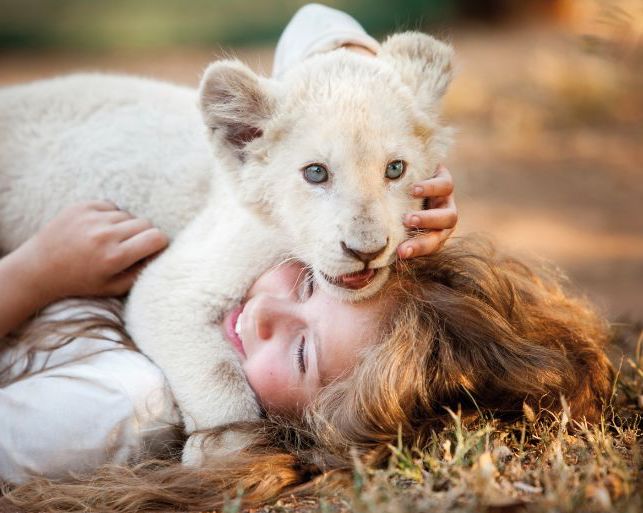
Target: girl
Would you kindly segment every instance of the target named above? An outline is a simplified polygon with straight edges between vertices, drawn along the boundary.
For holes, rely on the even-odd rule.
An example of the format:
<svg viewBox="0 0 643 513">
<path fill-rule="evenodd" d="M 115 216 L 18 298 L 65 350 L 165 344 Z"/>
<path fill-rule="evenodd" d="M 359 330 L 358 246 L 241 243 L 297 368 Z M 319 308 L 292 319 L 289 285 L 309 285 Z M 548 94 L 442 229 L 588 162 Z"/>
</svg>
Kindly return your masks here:
<svg viewBox="0 0 643 513">
<path fill-rule="evenodd" d="M 148 450 L 174 437 L 172 426 L 176 421 L 176 412 L 162 375 L 143 355 L 127 351 L 107 351 L 122 346 L 122 329 L 105 327 L 100 315 L 117 322 L 118 312 L 101 306 L 89 311 L 75 302 L 52 306 L 14 345 L 0 356 L 3 384 L 0 394 L 0 476 L 11 482 L 24 482 L 34 475 L 64 476 L 70 471 L 87 471 L 107 461 L 120 463 L 157 452 Z M 46 304 L 66 297 L 124 294 L 132 284 L 142 259 L 151 257 L 168 243 L 166 237 L 145 220 L 137 219 L 108 202 L 93 202 L 70 207 L 19 249 L 0 261 L 0 338 Z M 345 46 L 373 57 L 379 46 L 350 16 L 314 4 L 301 10 L 286 29 L 277 49 L 274 74 L 278 76 L 288 67 L 314 53 Z M 445 168 L 439 168 L 434 179 L 416 185 L 415 195 L 426 197 L 432 209 L 408 214 L 405 222 L 408 227 L 432 230 L 402 244 L 398 251 L 401 257 L 432 253 L 446 238 L 456 223 L 451 178 Z M 290 402 L 301 402 L 315 395 L 317 388 L 352 364 L 350 348 L 346 347 L 346 361 L 322 359 L 313 384 L 308 376 L 305 386 L 278 368 L 271 375 L 281 376 L 278 384 L 265 383 L 266 369 L 264 363 L 280 361 L 265 351 L 253 354 L 249 345 L 243 349 L 248 377 L 261 400 L 290 408 Z M 102 340 L 82 338 L 82 331 L 66 329 L 63 325 L 74 323 L 99 329 Z M 296 401 L 291 396 L 279 400 L 273 393 L 286 383 L 302 391 Z M 316 363 L 318 344 L 298 345 L 304 367 L 303 355 Z M 319 339 L 340 340 L 322 329 Z M 44 335 L 55 323 L 57 333 Z M 25 380 L 26 371 L 39 371 Z M 347 329 L 362 330 L 352 324 Z"/>
<path fill-rule="evenodd" d="M 279 383 L 264 388 L 265 417 L 255 423 L 231 426 L 253 433 L 254 443 L 229 461 L 210 461 L 200 469 L 183 468 L 176 460 L 151 461 L 136 468 L 105 467 L 90 477 L 65 486 L 38 480 L 14 490 L 10 496 L 15 503 L 32 511 L 132 511 L 175 508 L 204 511 L 221 506 L 224 496 L 232 496 L 243 489 L 243 504 L 249 506 L 294 493 L 305 492 L 330 473 L 350 472 L 355 456 L 370 466 L 386 462 L 390 445 L 422 446 L 444 419 L 446 407 L 463 409 L 463 415 L 475 415 L 479 408 L 493 410 L 498 417 L 521 415 L 523 401 L 535 408 L 557 408 L 560 395 L 567 397 L 573 417 L 597 421 L 610 391 L 611 369 L 603 350 L 607 337 L 606 325 L 585 302 L 565 294 L 553 274 L 534 270 L 518 261 L 498 254 L 487 244 L 463 239 L 454 241 L 435 255 L 399 262 L 382 293 L 362 307 L 359 329 L 341 340 L 352 348 L 346 356 L 340 347 L 322 345 L 319 352 L 304 360 L 303 373 L 317 374 L 323 360 L 338 355 L 339 362 L 330 363 L 329 381 L 308 396 L 309 387 L 282 389 Z M 324 303 L 319 290 L 307 284 L 298 269 L 279 269 L 259 280 L 248 295 L 240 336 L 251 360 L 257 344 L 281 348 L 283 334 Z M 345 305 L 333 305 L 340 310 L 327 310 L 334 325 Z M 213 440 L 226 434 L 224 428 L 210 434 Z M 365 328 L 373 339 L 365 340 L 360 334 Z M 297 354 L 290 356 L 290 365 L 297 367 Z M 266 298 L 266 287 L 271 289 L 272 299 Z"/>
</svg>

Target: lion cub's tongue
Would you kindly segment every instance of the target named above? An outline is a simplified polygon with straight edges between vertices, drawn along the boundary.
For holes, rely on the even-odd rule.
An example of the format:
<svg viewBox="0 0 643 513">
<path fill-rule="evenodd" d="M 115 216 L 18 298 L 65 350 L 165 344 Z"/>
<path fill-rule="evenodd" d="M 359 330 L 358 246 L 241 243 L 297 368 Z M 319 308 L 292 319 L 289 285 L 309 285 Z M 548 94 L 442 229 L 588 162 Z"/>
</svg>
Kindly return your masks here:
<svg viewBox="0 0 643 513">
<path fill-rule="evenodd" d="M 367 269 L 367 270 L 355 273 L 346 274 L 340 277 L 341 282 L 344 287 L 352 289 L 359 289 L 365 287 L 369 282 L 375 274 L 375 270 L 371 269 Z"/>
</svg>

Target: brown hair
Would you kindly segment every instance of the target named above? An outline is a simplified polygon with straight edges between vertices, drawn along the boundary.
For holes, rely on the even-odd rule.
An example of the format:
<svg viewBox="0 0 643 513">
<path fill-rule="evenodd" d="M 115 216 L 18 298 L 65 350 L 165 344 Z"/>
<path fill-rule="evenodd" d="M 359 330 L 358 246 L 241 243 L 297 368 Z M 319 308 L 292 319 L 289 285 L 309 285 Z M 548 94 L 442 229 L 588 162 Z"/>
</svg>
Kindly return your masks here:
<svg viewBox="0 0 643 513">
<path fill-rule="evenodd" d="M 602 349 L 607 339 L 607 326 L 585 301 L 564 293 L 559 275 L 543 269 L 536 271 L 514 259 L 497 254 L 490 244 L 463 239 L 453 241 L 437 254 L 399 264 L 382 294 L 393 300 L 381 327 L 381 339 L 366 352 L 351 374 L 326 386 L 300 418 L 286 419 L 269 416 L 255 424 L 230 426 L 255 433 L 255 442 L 231 461 L 209 462 L 200 469 L 185 468 L 175 462 L 148 462 L 133 468 L 104 467 L 88 479 L 66 485 L 39 480 L 18 488 L 9 495 L 12 501 L 31 511 L 132 511 L 174 508 L 196 510 L 213 509 L 242 489 L 244 505 L 258 504 L 285 494 L 304 492 L 322 483 L 327 486 L 352 467 L 355 456 L 370 464 L 384 463 L 389 453 L 388 444 L 404 443 L 421 447 L 443 420 L 446 407 L 461 408 L 466 415 L 485 408 L 503 416 L 518 415 L 524 402 L 534 407 L 556 407 L 561 394 L 567 398 L 573 416 L 597 420 L 611 388 L 611 367 Z"/>
</svg>

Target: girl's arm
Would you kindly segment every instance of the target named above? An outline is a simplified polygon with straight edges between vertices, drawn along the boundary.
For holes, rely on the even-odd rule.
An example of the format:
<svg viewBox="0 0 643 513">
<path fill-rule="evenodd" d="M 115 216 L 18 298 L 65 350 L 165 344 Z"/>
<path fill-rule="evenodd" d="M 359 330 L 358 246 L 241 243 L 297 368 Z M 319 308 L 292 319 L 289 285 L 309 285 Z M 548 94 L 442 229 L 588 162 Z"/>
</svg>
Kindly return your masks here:
<svg viewBox="0 0 643 513">
<path fill-rule="evenodd" d="M 32 268 L 32 263 L 22 256 L 25 252 L 22 247 L 0 260 L 0 338 L 17 327 L 35 312 L 52 302 L 38 286 L 38 270 Z"/>
<path fill-rule="evenodd" d="M 141 261 L 165 248 L 168 242 L 167 238 L 147 221 L 120 210 L 110 202 L 94 201 L 75 205 L 65 209 L 35 235 L 12 253 L 0 259 L 0 338 L 12 331 L 33 314 L 50 303 L 65 297 L 78 296 L 105 296 L 125 294 L 130 288 L 139 270 Z"/>
</svg>

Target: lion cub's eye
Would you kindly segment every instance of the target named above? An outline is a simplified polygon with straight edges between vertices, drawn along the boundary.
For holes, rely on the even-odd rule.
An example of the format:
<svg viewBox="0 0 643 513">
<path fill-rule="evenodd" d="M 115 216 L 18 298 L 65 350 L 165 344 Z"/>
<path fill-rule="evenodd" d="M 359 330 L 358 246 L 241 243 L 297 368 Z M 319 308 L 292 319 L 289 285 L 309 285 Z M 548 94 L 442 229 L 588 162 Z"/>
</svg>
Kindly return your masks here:
<svg viewBox="0 0 643 513">
<path fill-rule="evenodd" d="M 329 176 L 326 167 L 320 164 L 311 164 L 303 168 L 303 174 L 306 181 L 313 184 L 317 184 L 322 183 L 327 181 Z"/>
<path fill-rule="evenodd" d="M 404 173 L 406 165 L 404 161 L 400 160 L 395 160 L 388 163 L 386 169 L 385 176 L 389 179 L 394 180 L 400 178 Z"/>
</svg>

